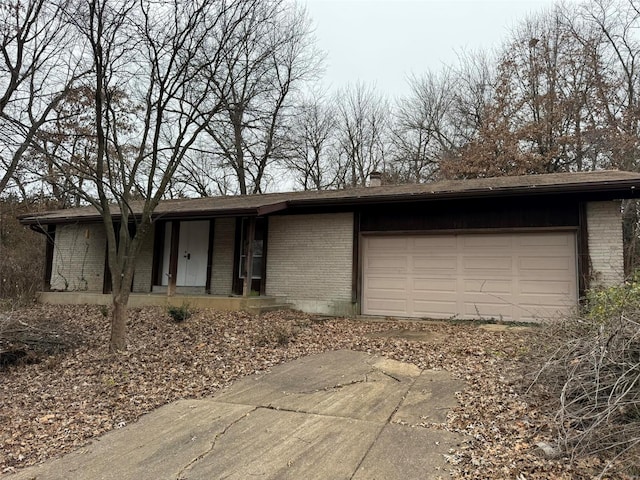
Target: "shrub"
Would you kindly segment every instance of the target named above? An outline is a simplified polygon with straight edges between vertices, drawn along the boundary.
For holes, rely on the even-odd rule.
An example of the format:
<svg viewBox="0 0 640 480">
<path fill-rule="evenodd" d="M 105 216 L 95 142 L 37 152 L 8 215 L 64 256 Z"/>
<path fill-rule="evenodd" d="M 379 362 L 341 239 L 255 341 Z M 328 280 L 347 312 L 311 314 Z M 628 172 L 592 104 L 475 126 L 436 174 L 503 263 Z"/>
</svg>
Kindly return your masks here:
<svg viewBox="0 0 640 480">
<path fill-rule="evenodd" d="M 171 318 L 177 323 L 183 322 L 189 318 L 193 314 L 189 309 L 188 305 L 186 303 L 179 306 L 169 306 L 167 311 Z"/>
<path fill-rule="evenodd" d="M 627 312 L 634 312 L 640 310 L 640 272 L 635 272 L 633 276 L 627 281 L 620 285 L 590 290 L 587 294 L 586 299 L 586 316 L 598 324 L 605 322 L 614 317 L 625 314 Z"/>
</svg>

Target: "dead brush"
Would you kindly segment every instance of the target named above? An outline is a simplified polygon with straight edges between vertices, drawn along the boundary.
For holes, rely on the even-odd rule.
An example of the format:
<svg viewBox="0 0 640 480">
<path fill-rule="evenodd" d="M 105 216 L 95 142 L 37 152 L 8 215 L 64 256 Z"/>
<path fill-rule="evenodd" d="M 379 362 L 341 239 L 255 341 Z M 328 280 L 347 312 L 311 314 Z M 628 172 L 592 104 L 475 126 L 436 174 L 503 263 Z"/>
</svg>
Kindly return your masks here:
<svg viewBox="0 0 640 480">
<path fill-rule="evenodd" d="M 14 364 L 38 362 L 43 358 L 52 356 L 73 347 L 79 340 L 78 335 L 64 330 L 58 322 L 52 321 L 44 322 L 36 320 L 29 322 L 12 318 L 10 314 L 0 316 L 0 369 Z"/>
<path fill-rule="evenodd" d="M 557 349 L 538 376 L 537 381 L 544 384 L 557 396 L 559 403 L 555 419 L 559 446 L 574 459 L 594 455 L 602 459 L 605 464 L 600 476 L 613 471 L 625 472 L 635 478 L 640 472 L 637 460 L 640 456 L 640 308 L 612 316 L 606 320 L 584 317 L 567 320 L 553 329 Z"/>
</svg>

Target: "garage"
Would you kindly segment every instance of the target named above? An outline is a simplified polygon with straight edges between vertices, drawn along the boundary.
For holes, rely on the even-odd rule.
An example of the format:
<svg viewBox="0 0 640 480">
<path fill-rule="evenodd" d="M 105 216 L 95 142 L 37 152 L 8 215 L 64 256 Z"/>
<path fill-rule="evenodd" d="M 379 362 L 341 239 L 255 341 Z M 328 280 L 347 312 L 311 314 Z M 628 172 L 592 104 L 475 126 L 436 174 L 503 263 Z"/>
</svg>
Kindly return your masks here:
<svg viewBox="0 0 640 480">
<path fill-rule="evenodd" d="M 366 235 L 362 237 L 362 314 L 422 318 L 459 318 L 466 319 L 489 318 L 512 321 L 530 321 L 543 318 L 549 318 L 571 311 L 577 303 L 576 235 L 574 231 L 458 234 L 437 235 Z"/>
</svg>

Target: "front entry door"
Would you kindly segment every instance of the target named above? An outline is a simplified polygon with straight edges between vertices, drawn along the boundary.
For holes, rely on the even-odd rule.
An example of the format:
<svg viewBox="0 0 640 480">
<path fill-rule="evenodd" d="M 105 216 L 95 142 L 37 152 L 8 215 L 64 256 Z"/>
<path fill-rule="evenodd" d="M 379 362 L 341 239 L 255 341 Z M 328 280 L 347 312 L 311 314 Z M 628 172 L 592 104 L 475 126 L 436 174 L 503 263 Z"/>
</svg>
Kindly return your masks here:
<svg viewBox="0 0 640 480">
<path fill-rule="evenodd" d="M 185 221 L 180 223 L 180 233 L 179 238 L 176 281 L 176 286 L 206 286 L 209 234 L 209 220 L 202 221 Z M 166 226 L 165 235 L 162 285 L 168 285 L 168 278 L 170 258 L 171 232 L 171 224 L 169 221 Z"/>
</svg>

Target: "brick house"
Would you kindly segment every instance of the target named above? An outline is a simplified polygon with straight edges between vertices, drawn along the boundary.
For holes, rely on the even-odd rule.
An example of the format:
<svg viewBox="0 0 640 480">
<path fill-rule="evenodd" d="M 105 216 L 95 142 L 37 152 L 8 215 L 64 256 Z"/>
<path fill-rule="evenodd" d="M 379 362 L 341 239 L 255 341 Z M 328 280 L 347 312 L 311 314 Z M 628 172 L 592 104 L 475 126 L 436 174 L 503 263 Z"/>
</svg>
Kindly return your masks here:
<svg viewBox="0 0 640 480">
<path fill-rule="evenodd" d="M 242 308 L 248 299 L 288 304 L 303 311 L 336 315 L 370 315 L 424 318 L 471 318 L 486 317 L 525 321 L 572 310 L 589 287 L 617 284 L 624 279 L 621 200 L 635 197 L 640 185 L 640 175 L 628 172 L 602 171 L 447 181 L 424 184 L 367 187 L 335 191 L 313 191 L 161 201 L 154 214 L 154 228 L 137 260 L 130 305 L 180 301 L 223 308 Z M 42 301 L 70 303 L 109 303 L 110 280 L 106 266 L 106 242 L 100 218 L 91 206 L 23 216 L 21 222 L 48 235 L 46 278 L 47 291 L 42 293 Z M 245 282 L 247 269 L 252 280 Z"/>
</svg>

